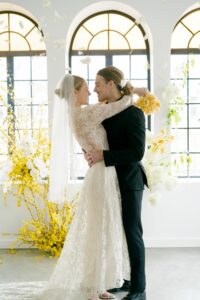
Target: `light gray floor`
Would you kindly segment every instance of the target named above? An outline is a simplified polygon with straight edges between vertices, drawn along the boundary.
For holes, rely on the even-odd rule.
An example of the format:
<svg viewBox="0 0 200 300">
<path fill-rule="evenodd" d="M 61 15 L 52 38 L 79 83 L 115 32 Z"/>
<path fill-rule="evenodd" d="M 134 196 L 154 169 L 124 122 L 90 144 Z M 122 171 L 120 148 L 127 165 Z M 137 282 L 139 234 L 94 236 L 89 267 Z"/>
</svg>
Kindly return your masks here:
<svg viewBox="0 0 200 300">
<path fill-rule="evenodd" d="M 200 248 L 162 248 L 160 249 L 146 249 L 146 262 L 147 284 L 147 300 L 200 300 Z M 16 254 L 8 254 L 6 250 L 0 250 L 0 282 L 27 281 L 46 281 L 50 276 L 56 262 L 55 258 L 51 259 L 42 255 L 36 250 L 18 250 Z M 116 294 L 117 299 L 121 299 L 126 293 Z"/>
</svg>

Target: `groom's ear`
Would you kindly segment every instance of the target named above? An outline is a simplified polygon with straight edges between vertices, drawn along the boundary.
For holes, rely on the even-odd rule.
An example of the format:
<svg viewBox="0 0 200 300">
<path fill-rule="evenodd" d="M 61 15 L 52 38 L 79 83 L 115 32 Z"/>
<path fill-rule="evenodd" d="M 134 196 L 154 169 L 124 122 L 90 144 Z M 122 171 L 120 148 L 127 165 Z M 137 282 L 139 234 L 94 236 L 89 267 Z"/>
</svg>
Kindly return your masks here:
<svg viewBox="0 0 200 300">
<path fill-rule="evenodd" d="M 109 81 L 110 85 L 109 86 L 111 90 L 116 90 L 117 88 L 116 83 L 112 80 Z"/>
<path fill-rule="evenodd" d="M 110 82 L 112 85 L 115 84 L 113 80 L 110 80 Z"/>
<path fill-rule="evenodd" d="M 111 81 L 108 81 L 109 86 L 111 87 L 115 86 L 115 84 L 113 80 L 109 80 Z"/>
</svg>

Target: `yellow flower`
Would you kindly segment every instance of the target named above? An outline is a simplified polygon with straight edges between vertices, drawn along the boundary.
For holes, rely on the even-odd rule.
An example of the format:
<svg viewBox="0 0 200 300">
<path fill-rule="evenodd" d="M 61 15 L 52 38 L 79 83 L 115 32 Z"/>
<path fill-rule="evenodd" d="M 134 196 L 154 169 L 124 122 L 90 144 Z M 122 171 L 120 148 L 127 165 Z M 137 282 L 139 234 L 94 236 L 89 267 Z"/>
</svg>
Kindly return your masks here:
<svg viewBox="0 0 200 300">
<path fill-rule="evenodd" d="M 41 215 L 40 220 L 39 218 L 35 220 L 26 221 L 24 225 L 20 230 L 20 234 L 18 238 L 18 242 L 22 242 L 37 247 L 37 248 L 46 252 L 53 256 L 59 256 L 62 250 L 63 245 L 67 235 L 69 226 L 73 217 L 75 203 L 73 202 L 69 203 L 65 203 L 62 208 L 58 209 L 58 205 L 47 201 L 45 201 L 46 208 Z M 47 216 L 49 217 L 49 222 L 45 221 Z"/>
<path fill-rule="evenodd" d="M 0 132 L 4 132 L 5 142 L 10 142 L 10 153 L 8 158 L 10 162 L 10 168 L 7 175 L 8 179 L 7 185 L 13 186 L 12 192 L 16 200 L 17 206 L 19 207 L 24 205 L 30 214 L 31 218 L 30 220 L 26 220 L 24 224 L 20 229 L 16 240 L 16 244 L 27 244 L 48 253 L 52 256 L 59 256 L 68 232 L 70 224 L 73 218 L 74 213 L 75 201 L 68 203 L 67 200 L 61 208 L 56 204 L 48 202 L 49 179 L 47 174 L 47 178 L 40 178 L 40 167 L 43 166 L 48 170 L 48 164 L 50 157 L 50 145 L 47 131 L 41 129 L 32 133 L 32 139 L 29 143 L 30 137 L 26 131 L 22 132 L 21 139 L 23 143 L 16 144 L 14 138 L 12 140 L 12 135 L 8 136 L 2 128 Z M 8 123 L 12 120 L 12 116 L 9 117 Z M 40 162 L 40 164 L 35 164 L 36 162 Z"/>
<path fill-rule="evenodd" d="M 162 130 L 161 130 L 157 137 L 156 137 L 152 139 L 151 138 L 149 150 L 151 152 L 157 152 L 164 153 L 166 149 L 166 143 L 172 142 L 171 141 L 175 138 L 171 135 L 169 135 L 164 129 Z"/>
<path fill-rule="evenodd" d="M 160 107 L 160 102 L 156 97 L 156 96 L 150 93 L 149 93 L 144 96 L 140 97 L 136 100 L 135 105 L 136 106 L 142 110 L 146 115 L 151 114 L 157 111 Z"/>
</svg>

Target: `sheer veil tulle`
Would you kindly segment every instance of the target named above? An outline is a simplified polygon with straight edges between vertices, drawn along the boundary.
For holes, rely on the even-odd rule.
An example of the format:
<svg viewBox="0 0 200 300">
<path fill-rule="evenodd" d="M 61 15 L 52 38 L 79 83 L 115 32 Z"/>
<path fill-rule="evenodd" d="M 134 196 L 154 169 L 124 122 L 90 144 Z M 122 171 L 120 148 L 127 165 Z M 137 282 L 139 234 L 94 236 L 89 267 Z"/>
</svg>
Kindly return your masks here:
<svg viewBox="0 0 200 300">
<path fill-rule="evenodd" d="M 73 111 L 75 107 L 74 90 L 74 80 L 73 75 L 67 74 L 60 80 L 56 88 L 55 93 L 53 111 L 51 142 L 50 170 L 49 181 L 49 194 L 48 201 L 56 203 L 61 204 L 65 201 L 67 197 L 67 193 L 68 185 L 70 174 L 70 170 L 73 170 L 73 147 L 72 124 L 72 119 Z"/>
</svg>

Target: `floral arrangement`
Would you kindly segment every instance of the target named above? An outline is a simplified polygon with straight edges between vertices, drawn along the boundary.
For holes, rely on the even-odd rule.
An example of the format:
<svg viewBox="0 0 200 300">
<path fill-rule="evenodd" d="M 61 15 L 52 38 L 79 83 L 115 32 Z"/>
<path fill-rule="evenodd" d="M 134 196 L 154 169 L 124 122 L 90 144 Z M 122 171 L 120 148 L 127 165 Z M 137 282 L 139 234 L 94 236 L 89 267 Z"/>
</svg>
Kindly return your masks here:
<svg viewBox="0 0 200 300">
<path fill-rule="evenodd" d="M 156 96 L 151 93 L 149 93 L 145 95 L 140 97 L 136 100 L 135 105 L 139 108 L 147 115 L 151 114 L 159 110 L 160 106 L 160 102 L 156 97 Z"/>
<path fill-rule="evenodd" d="M 19 144 L 17 144 L 12 136 L 6 134 L 5 131 L 0 128 L 0 130 L 4 139 L 9 141 L 9 148 L 10 154 L 1 170 L 1 174 L 0 179 L 5 182 L 3 188 L 5 196 L 12 186 L 17 184 L 17 188 L 18 192 L 17 196 L 18 202 L 18 206 L 20 206 L 21 196 L 25 193 L 26 189 L 28 189 L 37 194 L 39 193 L 39 184 L 46 183 L 48 172 L 50 145 L 48 141 L 47 132 L 40 130 L 31 138 L 28 132 L 24 130 L 23 133 L 20 133 L 21 136 Z"/>
<path fill-rule="evenodd" d="M 12 194 L 16 200 L 17 206 L 25 206 L 30 215 L 31 219 L 25 221 L 23 226 L 20 229 L 16 241 L 10 246 L 12 248 L 17 245 L 26 244 L 33 246 L 53 256 L 59 256 L 69 229 L 74 214 L 75 202 L 76 198 L 71 202 L 66 201 L 63 205 L 59 206 L 58 204 L 48 202 L 49 178 L 49 168 L 50 146 L 47 130 L 43 129 L 29 131 L 27 130 L 15 131 L 15 136 L 11 130 L 8 135 L 4 128 L 0 128 L 0 137 L 5 143 L 9 143 L 9 152 L 7 159 L 1 167 L 0 172 L 0 181 L 2 182 L 5 202 L 8 192 Z M 8 115 L 4 123 L 11 127 L 13 116 Z M 19 142 L 18 144 L 15 139 L 17 135 Z"/>
<path fill-rule="evenodd" d="M 169 190 L 173 188 L 176 184 L 176 179 L 173 175 L 171 171 L 171 161 L 168 160 L 168 155 L 166 155 L 167 149 L 167 145 L 173 141 L 173 136 L 169 134 L 169 129 L 163 128 L 157 135 L 153 136 L 150 131 L 146 131 L 147 146 L 142 162 L 147 176 L 149 192 L 149 196 L 148 198 L 151 204 L 155 204 L 160 197 L 159 189 L 164 187 Z M 151 114 L 159 110 L 160 106 L 160 102 L 155 95 L 150 93 L 138 98 L 134 104 L 141 109 L 146 115 Z"/>
<path fill-rule="evenodd" d="M 167 133 L 166 129 L 162 129 L 157 137 L 149 138 L 149 152 L 154 153 L 158 153 L 163 154 L 166 150 L 166 143 L 173 141 L 174 137 L 171 135 L 167 134 Z"/>
<path fill-rule="evenodd" d="M 63 204 L 62 208 L 59 208 L 58 204 L 52 203 L 45 201 L 45 209 L 43 210 L 37 208 L 37 217 L 25 222 L 24 226 L 20 228 L 19 233 L 17 240 L 18 243 L 27 244 L 33 246 L 54 256 L 58 257 L 62 250 L 66 237 L 68 233 L 69 227 L 73 218 L 74 210 L 74 202 L 69 204 L 67 202 Z"/>
<path fill-rule="evenodd" d="M 148 181 L 148 185 L 150 193 L 149 194 L 149 199 L 150 203 L 155 204 L 159 200 L 160 196 L 159 190 L 164 187 L 165 189 L 170 190 L 176 186 L 176 179 L 173 175 L 171 169 L 171 161 L 169 161 L 167 153 L 167 145 L 172 142 L 174 138 L 166 129 L 162 129 L 158 135 L 154 136 L 147 130 L 147 141 L 148 147 L 146 151 L 142 162 L 144 166 L 146 173 Z"/>
</svg>

